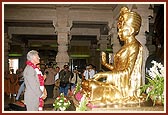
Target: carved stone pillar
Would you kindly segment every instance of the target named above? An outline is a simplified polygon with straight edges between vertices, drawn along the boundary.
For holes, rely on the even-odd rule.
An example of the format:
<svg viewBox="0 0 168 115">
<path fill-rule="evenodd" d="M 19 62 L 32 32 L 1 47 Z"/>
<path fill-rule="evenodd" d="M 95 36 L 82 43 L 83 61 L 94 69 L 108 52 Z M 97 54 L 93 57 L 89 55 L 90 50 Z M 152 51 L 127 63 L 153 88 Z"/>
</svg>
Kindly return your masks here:
<svg viewBox="0 0 168 115">
<path fill-rule="evenodd" d="M 8 71 L 9 69 L 9 60 L 8 62 L 9 57 L 8 54 L 9 56 L 10 44 L 9 45 L 10 41 L 9 37 L 7 33 L 4 33 L 4 58 L 3 56 L 4 60 L 3 59 L 4 63 L 4 71 Z"/>
<path fill-rule="evenodd" d="M 110 29 L 111 28 L 109 31 L 109 35 L 111 36 L 111 43 L 112 47 L 113 51 L 112 49 L 112 54 L 110 58 L 111 58 L 110 63 L 113 63 L 114 54 L 116 54 L 121 48 L 121 46 L 119 42 L 117 28 L 117 21 L 114 21 L 112 25 L 110 25 L 112 26 L 108 25 Z"/>
<path fill-rule="evenodd" d="M 93 44 L 91 44 L 90 49 L 90 62 L 93 64 L 95 64 L 97 60 L 96 58 L 95 60 L 96 55 L 96 51 L 97 45 Z"/>
<path fill-rule="evenodd" d="M 108 40 L 107 39 L 108 35 L 100 35 L 100 38 L 98 43 L 100 48 L 100 51 L 106 51 L 107 47 Z"/>
<path fill-rule="evenodd" d="M 111 27 L 111 31 L 108 32 L 111 34 L 112 34 L 111 43 L 112 45 L 113 43 L 113 54 L 116 54 L 121 48 L 121 46 L 119 42 L 117 28 L 117 21 L 115 21 L 112 28 Z"/>
<path fill-rule="evenodd" d="M 156 51 L 156 46 L 152 44 L 152 35 L 151 35 L 148 33 L 145 34 L 146 38 L 146 45 L 149 51 L 149 55 L 154 54 Z"/>
<path fill-rule="evenodd" d="M 24 68 L 26 64 L 27 59 L 28 47 L 24 42 L 22 45 L 21 43 L 22 52 L 22 56 L 20 62 L 19 60 L 20 65 L 19 63 L 20 66 L 18 66 Z"/>
<path fill-rule="evenodd" d="M 106 51 L 107 47 L 107 43 L 109 42 L 107 39 L 108 35 L 100 35 L 100 37 L 98 43 L 100 50 L 100 58 L 101 57 L 101 53 L 102 51 Z M 100 69 L 102 65 L 101 63 L 100 63 Z M 101 58 L 100 59 L 100 61 L 98 61 L 101 62 Z"/>
<path fill-rule="evenodd" d="M 68 13 L 69 9 L 67 8 L 57 8 L 56 11 L 56 18 L 57 19 L 53 20 L 53 24 L 55 28 L 55 32 L 57 33 L 57 38 L 58 48 L 58 52 L 56 56 L 56 61 L 57 65 L 61 68 L 63 68 L 63 65 L 68 64 L 69 64 L 69 56 L 67 50 L 68 52 L 68 48 L 69 38 L 68 36 L 70 32 L 71 23 L 68 19 Z"/>
<path fill-rule="evenodd" d="M 56 57 L 56 61 L 57 65 L 61 68 L 64 66 L 62 65 L 69 64 L 69 56 L 67 50 L 68 52 L 68 37 L 67 32 L 58 32 L 57 37 L 58 35 L 58 41 L 57 39 L 58 45 L 58 52 Z"/>
</svg>

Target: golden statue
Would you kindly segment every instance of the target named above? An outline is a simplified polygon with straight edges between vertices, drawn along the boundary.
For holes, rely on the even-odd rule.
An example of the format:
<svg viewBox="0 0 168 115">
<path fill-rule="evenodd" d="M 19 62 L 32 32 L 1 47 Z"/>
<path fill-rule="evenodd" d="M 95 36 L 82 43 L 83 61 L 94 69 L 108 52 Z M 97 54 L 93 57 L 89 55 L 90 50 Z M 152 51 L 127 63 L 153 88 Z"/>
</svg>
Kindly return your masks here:
<svg viewBox="0 0 168 115">
<path fill-rule="evenodd" d="M 114 56 L 114 62 L 112 65 L 108 63 L 106 63 L 106 53 L 102 51 L 102 65 L 103 65 L 109 69 L 111 70 L 106 72 L 101 72 L 94 75 L 93 79 L 86 80 L 82 82 L 82 88 L 85 94 L 86 93 L 90 98 L 92 103 L 102 104 L 113 103 L 113 104 L 118 103 L 139 103 L 140 99 L 140 90 L 139 88 L 141 84 L 141 75 L 142 59 L 142 55 L 143 47 L 135 37 L 139 32 L 141 25 L 141 16 L 135 12 L 130 11 L 127 7 L 122 7 L 124 8 L 121 8 L 120 14 L 117 25 L 118 29 L 118 34 L 121 41 L 124 41 L 124 45 L 122 47 Z"/>
</svg>

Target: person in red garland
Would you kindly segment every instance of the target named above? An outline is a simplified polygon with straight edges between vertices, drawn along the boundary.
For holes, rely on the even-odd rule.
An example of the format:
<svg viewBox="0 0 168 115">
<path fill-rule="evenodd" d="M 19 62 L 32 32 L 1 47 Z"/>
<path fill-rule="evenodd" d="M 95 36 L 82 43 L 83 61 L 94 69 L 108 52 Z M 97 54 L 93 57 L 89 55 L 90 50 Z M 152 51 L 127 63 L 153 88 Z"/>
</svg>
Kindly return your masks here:
<svg viewBox="0 0 168 115">
<path fill-rule="evenodd" d="M 27 61 L 26 63 L 27 65 L 24 70 L 23 74 L 25 82 L 25 87 L 24 102 L 26 106 L 27 111 L 37 111 L 42 110 L 44 103 L 44 101 L 43 101 L 47 96 L 46 89 L 45 91 L 44 84 L 44 78 L 41 72 L 37 66 L 38 62 L 39 64 L 40 58 L 37 51 L 33 50 L 32 50 L 27 53 Z"/>
</svg>

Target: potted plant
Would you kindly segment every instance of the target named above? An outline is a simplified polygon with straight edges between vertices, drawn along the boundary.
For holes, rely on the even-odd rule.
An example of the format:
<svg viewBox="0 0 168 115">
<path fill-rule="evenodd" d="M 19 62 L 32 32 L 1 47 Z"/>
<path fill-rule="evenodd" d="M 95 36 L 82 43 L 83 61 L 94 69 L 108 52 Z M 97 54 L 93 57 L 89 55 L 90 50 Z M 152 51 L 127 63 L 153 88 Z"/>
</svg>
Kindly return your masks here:
<svg viewBox="0 0 168 115">
<path fill-rule="evenodd" d="M 146 98 L 146 102 L 150 97 L 153 102 L 153 106 L 155 105 L 158 100 L 162 103 L 160 104 L 164 104 L 164 76 L 165 78 L 164 73 L 164 68 L 162 64 L 155 61 L 150 62 L 154 65 L 147 71 L 147 77 L 148 83 L 147 83 L 144 85 L 140 87 L 141 91 L 141 93 L 146 93 L 147 97 Z"/>
</svg>

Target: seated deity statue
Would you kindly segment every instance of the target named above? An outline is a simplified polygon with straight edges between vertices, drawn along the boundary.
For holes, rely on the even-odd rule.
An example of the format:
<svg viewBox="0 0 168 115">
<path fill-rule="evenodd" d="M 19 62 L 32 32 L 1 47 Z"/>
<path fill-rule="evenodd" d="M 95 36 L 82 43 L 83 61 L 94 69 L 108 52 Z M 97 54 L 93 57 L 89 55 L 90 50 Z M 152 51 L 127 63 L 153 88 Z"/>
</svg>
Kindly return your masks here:
<svg viewBox="0 0 168 115">
<path fill-rule="evenodd" d="M 117 25 L 118 29 L 118 35 L 120 39 L 120 40 L 124 42 L 124 44 L 121 48 L 114 56 L 114 63 L 112 64 L 107 63 L 106 58 L 106 54 L 105 52 L 101 52 L 101 56 L 102 64 L 103 65 L 111 71 L 100 72 L 94 75 L 95 76 L 91 79 L 85 80 L 82 82 L 82 89 L 85 94 L 90 97 L 90 101 L 93 103 L 105 104 L 110 103 L 139 103 L 140 99 L 140 91 L 139 87 L 141 86 L 141 80 L 142 60 L 142 56 L 143 48 L 139 41 L 134 37 L 139 33 L 141 25 L 141 17 L 138 13 L 131 11 L 126 7 L 122 7 L 120 11 L 120 14 Z"/>
</svg>

